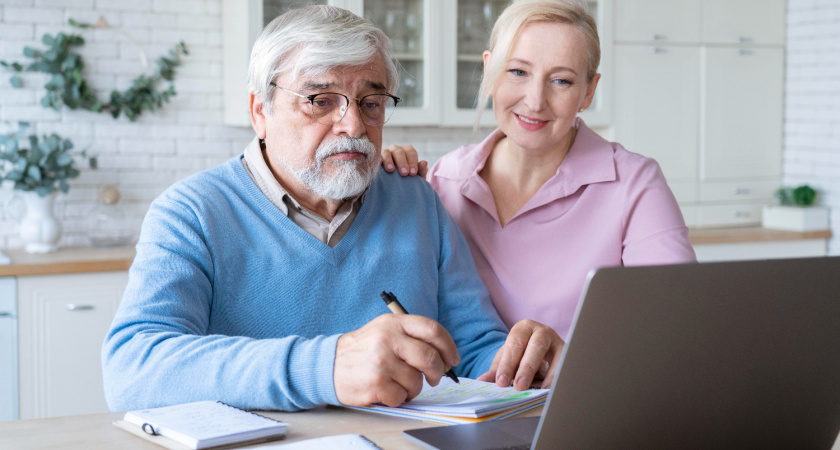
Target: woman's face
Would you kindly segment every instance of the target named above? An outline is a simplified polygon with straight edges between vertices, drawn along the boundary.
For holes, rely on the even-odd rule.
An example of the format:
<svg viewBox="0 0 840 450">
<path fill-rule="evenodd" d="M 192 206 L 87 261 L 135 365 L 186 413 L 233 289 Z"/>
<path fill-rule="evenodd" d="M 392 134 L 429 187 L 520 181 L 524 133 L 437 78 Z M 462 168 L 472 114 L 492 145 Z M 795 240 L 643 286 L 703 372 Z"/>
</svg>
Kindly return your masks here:
<svg viewBox="0 0 840 450">
<path fill-rule="evenodd" d="M 570 25 L 545 22 L 535 22 L 526 26 L 512 46 L 511 54 L 493 93 L 493 107 L 498 125 L 512 143 L 525 150 L 554 150 L 558 147 L 567 149 L 572 137 L 570 131 L 577 113 L 590 105 L 600 75 L 596 76 L 591 83 L 587 83 L 586 44 L 580 32 Z M 485 66 L 491 54 L 485 51 Z"/>
</svg>

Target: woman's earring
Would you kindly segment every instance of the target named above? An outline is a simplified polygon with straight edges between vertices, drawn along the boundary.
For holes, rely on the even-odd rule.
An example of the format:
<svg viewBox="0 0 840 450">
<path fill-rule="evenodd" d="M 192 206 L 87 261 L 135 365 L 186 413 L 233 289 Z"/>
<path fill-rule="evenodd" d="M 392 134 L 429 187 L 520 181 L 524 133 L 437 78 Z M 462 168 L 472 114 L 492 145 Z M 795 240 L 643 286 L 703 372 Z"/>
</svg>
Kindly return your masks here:
<svg viewBox="0 0 840 450">
<path fill-rule="evenodd" d="M 584 111 L 583 107 L 582 109 L 581 107 L 578 112 L 581 113 Z"/>
</svg>

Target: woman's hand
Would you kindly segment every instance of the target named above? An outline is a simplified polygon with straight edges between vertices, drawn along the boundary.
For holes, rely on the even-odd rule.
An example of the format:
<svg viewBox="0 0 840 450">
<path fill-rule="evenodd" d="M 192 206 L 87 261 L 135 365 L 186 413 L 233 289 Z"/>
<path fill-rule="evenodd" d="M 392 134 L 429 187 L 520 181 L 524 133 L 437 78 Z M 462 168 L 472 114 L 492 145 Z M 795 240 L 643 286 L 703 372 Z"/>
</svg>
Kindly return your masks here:
<svg viewBox="0 0 840 450">
<path fill-rule="evenodd" d="M 418 152 L 411 145 L 403 146 L 393 145 L 381 151 L 382 164 L 387 172 L 392 173 L 397 167 L 401 176 L 412 175 L 418 175 L 425 178 L 428 168 L 428 162 L 424 160 L 418 162 Z"/>
</svg>

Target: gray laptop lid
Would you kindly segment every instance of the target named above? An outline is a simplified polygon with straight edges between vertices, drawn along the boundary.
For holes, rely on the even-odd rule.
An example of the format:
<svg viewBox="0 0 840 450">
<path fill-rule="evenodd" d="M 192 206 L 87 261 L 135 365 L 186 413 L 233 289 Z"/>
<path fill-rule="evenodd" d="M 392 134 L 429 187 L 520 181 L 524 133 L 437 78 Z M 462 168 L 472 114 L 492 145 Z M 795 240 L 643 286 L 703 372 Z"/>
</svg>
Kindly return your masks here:
<svg viewBox="0 0 840 450">
<path fill-rule="evenodd" d="M 593 271 L 587 281 L 571 335 L 536 432 L 533 449 L 588 448 L 830 448 L 840 432 L 840 257 L 612 268 Z M 502 421 L 405 431 L 406 437 L 429 448 L 501 448 L 515 443 L 500 436 L 508 421 Z M 464 432 L 476 439 L 465 447 Z M 527 418 L 516 425 L 527 428 Z"/>
</svg>

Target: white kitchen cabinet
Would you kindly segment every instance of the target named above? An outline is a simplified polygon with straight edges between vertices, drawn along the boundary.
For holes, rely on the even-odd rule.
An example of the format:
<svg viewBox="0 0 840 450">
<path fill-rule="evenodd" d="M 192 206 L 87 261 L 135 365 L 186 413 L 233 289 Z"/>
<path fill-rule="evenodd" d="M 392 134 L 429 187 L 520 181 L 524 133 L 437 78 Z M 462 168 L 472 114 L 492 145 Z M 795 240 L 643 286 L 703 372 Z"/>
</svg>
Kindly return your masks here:
<svg viewBox="0 0 840 450">
<path fill-rule="evenodd" d="M 621 1 L 616 6 L 616 38 L 615 139 L 631 150 L 654 158 L 659 162 L 683 210 L 692 212 L 685 217 L 689 226 L 721 226 L 760 223 L 760 204 L 772 202 L 772 193 L 781 181 L 783 104 L 784 47 L 775 43 L 774 33 L 784 34 L 784 23 L 769 19 L 784 14 L 784 1 L 758 2 L 743 0 L 678 2 L 646 0 Z M 680 27 L 692 30 L 678 38 L 665 38 L 667 27 L 675 27 L 668 18 L 672 13 Z M 697 15 L 693 17 L 667 9 L 676 7 L 676 2 Z M 638 8 L 665 8 L 658 12 L 630 11 L 632 5 Z M 661 33 L 658 39 L 645 41 L 644 35 Z M 645 19 L 634 22 L 633 15 L 642 15 Z M 701 30 L 700 38 L 695 39 L 695 30 Z"/>
<path fill-rule="evenodd" d="M 682 43 L 698 43 L 701 35 L 699 18 L 701 10 L 700 0 L 615 0 L 615 41 L 620 42 Z"/>
<path fill-rule="evenodd" d="M 695 186 L 698 174 L 698 161 L 700 98 L 700 49 L 696 47 L 615 44 L 616 87 L 614 100 L 617 140 L 629 150 L 654 158 L 660 165 L 669 182 L 683 182 L 683 186 Z M 677 200 L 694 200 L 693 188 L 681 190 Z"/>
<path fill-rule="evenodd" d="M 701 177 L 704 181 L 739 178 L 771 177 L 777 179 L 781 176 L 781 156 L 782 140 L 784 51 L 780 48 L 708 47 L 704 50 L 703 96 L 704 100 L 702 158 Z"/>
<path fill-rule="evenodd" d="M 127 284 L 128 274 L 124 271 L 92 273 L 27 276 L 18 276 L 18 291 L 20 383 L 20 419 L 107 412 L 103 389 L 100 349 Z"/>
<path fill-rule="evenodd" d="M 786 0 L 702 0 L 702 41 L 706 43 L 727 44 L 764 44 L 780 46 L 784 45 L 785 36 Z"/>
<path fill-rule="evenodd" d="M 275 16 L 291 8 L 311 4 L 328 4 L 346 8 L 369 19 L 390 37 L 392 45 L 392 53 L 400 70 L 400 88 L 396 95 L 403 99 L 387 125 L 408 126 L 472 126 L 476 118 L 474 107 L 483 70 L 482 53 L 486 48 L 493 23 L 509 0 L 261 0 L 223 0 L 224 120 L 227 125 L 249 126 L 250 120 L 248 114 L 246 77 L 251 48 L 262 28 Z M 590 8 L 599 24 L 602 46 L 601 72 L 603 76 L 592 105 L 580 115 L 591 126 L 602 126 L 610 123 L 610 98 L 612 50 L 612 0 L 589 0 Z M 482 115 L 482 125 L 490 126 L 496 123 L 491 111 Z"/>
</svg>

